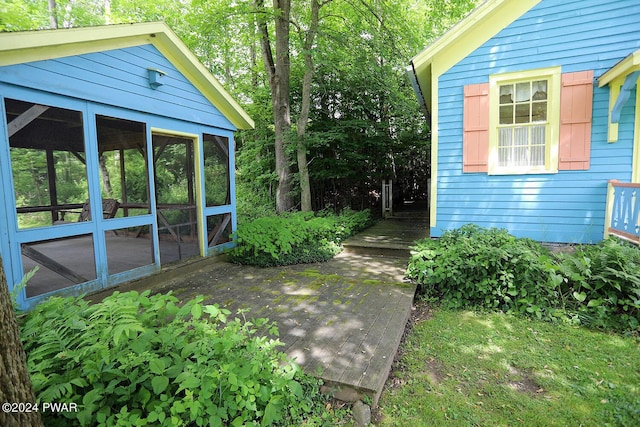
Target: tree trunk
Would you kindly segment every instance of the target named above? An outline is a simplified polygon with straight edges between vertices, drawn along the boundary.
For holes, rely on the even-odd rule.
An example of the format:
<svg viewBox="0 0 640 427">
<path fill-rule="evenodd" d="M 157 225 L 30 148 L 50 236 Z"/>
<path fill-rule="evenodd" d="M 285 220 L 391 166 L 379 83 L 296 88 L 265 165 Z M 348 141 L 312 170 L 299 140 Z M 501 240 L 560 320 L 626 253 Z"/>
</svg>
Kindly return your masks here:
<svg viewBox="0 0 640 427">
<path fill-rule="evenodd" d="M 260 33 L 260 44 L 262 48 L 262 55 L 271 90 L 271 103 L 273 107 L 274 131 L 275 137 L 276 174 L 278 175 L 278 187 L 276 191 L 276 212 L 284 212 L 292 209 L 294 205 L 291 189 L 291 171 L 286 151 L 286 140 L 291 127 L 291 117 L 289 101 L 289 80 L 291 69 L 289 61 L 289 18 L 291 11 L 291 5 L 290 0 L 273 0 L 273 9 L 275 17 L 276 39 L 276 57 L 274 62 L 266 19 L 264 19 L 263 0 L 255 0 L 255 4 L 258 11 L 258 26 Z"/>
<path fill-rule="evenodd" d="M 261 44 L 264 62 L 270 85 L 274 119 L 276 172 L 278 176 L 278 186 L 276 192 L 276 212 L 284 212 L 292 209 L 294 205 L 291 189 L 291 175 L 288 158 L 286 154 L 286 139 L 291 127 L 289 95 L 290 96 L 289 30 L 290 8 L 290 0 L 273 0 L 275 20 L 276 52 L 275 62 L 272 53 L 266 20 L 264 18 L 264 14 L 259 12 L 263 9 L 263 0 L 254 0 L 259 13 L 258 24 L 261 35 Z"/>
<path fill-rule="evenodd" d="M 297 160 L 301 193 L 301 211 L 312 211 L 310 183 L 307 157 L 306 130 L 309 115 L 311 95 L 311 86 L 314 74 L 314 65 L 313 61 L 312 50 L 319 23 L 319 10 L 320 6 L 318 0 L 311 0 L 311 16 L 309 29 L 304 39 L 304 54 L 305 70 L 303 78 L 301 111 L 297 123 Z"/>
<path fill-rule="evenodd" d="M 50 21 L 50 28 L 55 29 L 59 28 L 58 27 L 57 17 L 56 14 L 57 8 L 56 4 L 56 0 L 48 0 L 48 5 Z"/>
<path fill-rule="evenodd" d="M 3 406 L 0 412 L 0 427 L 44 426 L 38 411 L 27 412 L 19 406 L 10 404 L 32 404 L 36 402 L 27 369 L 26 358 L 20 338 L 19 329 L 10 297 L 1 259 L 0 260 L 0 402 Z"/>
<path fill-rule="evenodd" d="M 109 172 L 107 168 L 105 157 L 101 154 L 99 157 L 99 161 L 100 169 L 102 173 L 102 177 L 104 192 L 107 197 L 112 197 L 112 189 Z"/>
</svg>

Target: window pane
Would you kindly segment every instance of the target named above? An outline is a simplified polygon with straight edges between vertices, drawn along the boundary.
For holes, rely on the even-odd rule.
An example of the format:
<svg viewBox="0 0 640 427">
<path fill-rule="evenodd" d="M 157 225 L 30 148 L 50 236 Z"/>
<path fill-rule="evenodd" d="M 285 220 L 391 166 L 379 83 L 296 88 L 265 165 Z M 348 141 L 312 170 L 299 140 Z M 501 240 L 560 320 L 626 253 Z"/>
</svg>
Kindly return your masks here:
<svg viewBox="0 0 640 427">
<path fill-rule="evenodd" d="M 510 155 L 512 143 L 512 128 L 504 128 L 499 129 L 498 156 L 499 165 L 503 167 L 510 165 Z"/>
<path fill-rule="evenodd" d="M 505 106 L 500 106 L 500 124 L 513 124 L 513 109 L 514 111 L 513 105 L 507 105 Z"/>
<path fill-rule="evenodd" d="M 547 121 L 547 104 L 546 100 L 541 102 L 534 102 L 532 105 L 532 122 Z"/>
<path fill-rule="evenodd" d="M 499 147 L 510 147 L 513 145 L 512 140 L 512 133 L 513 133 L 511 128 L 501 128 L 503 129 L 499 129 L 499 142 L 498 140 Z"/>
<path fill-rule="evenodd" d="M 538 81 L 534 81 L 532 84 L 533 98 L 532 96 L 532 101 L 547 100 L 547 81 L 545 80 L 542 80 Z"/>
<path fill-rule="evenodd" d="M 52 225 L 63 218 L 65 212 L 70 210 L 79 212 L 88 198 L 88 189 L 82 112 L 5 98 L 6 122 L 8 127 L 12 170 L 19 228 L 28 228 Z M 78 216 L 70 214 L 65 220 L 77 221 Z"/>
<path fill-rule="evenodd" d="M 515 123 L 528 123 L 530 122 L 530 118 L 529 114 L 530 110 L 530 104 L 526 103 L 524 104 L 516 104 L 516 112 Z"/>
<path fill-rule="evenodd" d="M 531 130 L 531 166 L 544 166 L 545 162 L 545 130 L 546 126 L 533 126 Z"/>
<path fill-rule="evenodd" d="M 518 127 L 514 129 L 514 148 L 513 165 L 518 166 L 524 166 L 528 165 L 528 127 Z"/>
<path fill-rule="evenodd" d="M 518 83 L 516 86 L 516 101 L 517 103 L 526 102 L 530 100 L 530 84 L 531 83 L 528 82 L 524 83 Z"/>
<path fill-rule="evenodd" d="M 500 86 L 500 104 L 508 104 L 513 103 L 513 85 L 502 85 L 504 86 Z"/>
<path fill-rule="evenodd" d="M 514 141 L 513 145 L 516 146 L 527 146 L 528 144 L 528 128 L 526 127 L 517 127 L 515 128 L 514 129 Z"/>
</svg>

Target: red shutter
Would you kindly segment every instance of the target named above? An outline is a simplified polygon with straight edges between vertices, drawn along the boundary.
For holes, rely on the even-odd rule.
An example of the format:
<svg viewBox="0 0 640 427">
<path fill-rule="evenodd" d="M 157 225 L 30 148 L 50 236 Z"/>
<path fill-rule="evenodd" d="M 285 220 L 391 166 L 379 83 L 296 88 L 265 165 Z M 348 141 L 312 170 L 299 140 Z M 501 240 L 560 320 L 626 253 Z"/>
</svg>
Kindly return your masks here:
<svg viewBox="0 0 640 427">
<path fill-rule="evenodd" d="M 593 71 L 583 71 L 579 72 L 562 74 L 562 83 L 560 113 L 559 150 L 559 159 L 558 170 L 588 170 L 590 165 L 590 153 L 593 89 Z"/>
<path fill-rule="evenodd" d="M 463 165 L 463 172 L 488 172 L 489 136 L 489 83 L 466 85 L 464 88 L 464 106 Z"/>
</svg>

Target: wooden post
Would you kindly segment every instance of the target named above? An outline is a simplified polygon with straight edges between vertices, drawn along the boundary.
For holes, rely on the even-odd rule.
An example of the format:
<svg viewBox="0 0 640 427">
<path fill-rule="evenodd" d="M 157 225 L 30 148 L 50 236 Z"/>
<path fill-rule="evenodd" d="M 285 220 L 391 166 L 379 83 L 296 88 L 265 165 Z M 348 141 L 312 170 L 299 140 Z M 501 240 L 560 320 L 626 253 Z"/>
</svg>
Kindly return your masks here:
<svg viewBox="0 0 640 427">
<path fill-rule="evenodd" d="M 47 171 L 49 187 L 50 204 L 53 208 L 51 211 L 52 225 L 59 219 L 57 206 L 58 206 L 57 188 L 56 181 L 56 174 L 55 163 L 53 154 L 53 150 L 47 148 L 46 153 Z"/>
<path fill-rule="evenodd" d="M 116 151 L 114 151 L 114 156 L 117 152 L 119 158 L 118 159 L 119 163 L 120 175 L 121 197 L 122 202 L 123 206 L 123 216 L 128 218 L 129 214 L 127 205 L 128 199 L 127 200 L 126 181 L 126 172 L 124 156 L 124 152 L 123 148 L 120 148 Z"/>
<path fill-rule="evenodd" d="M 611 222 L 613 211 L 613 207 L 615 195 L 615 191 L 614 184 L 618 182 L 617 180 L 609 180 L 608 183 L 606 201 L 605 215 L 604 224 L 604 238 L 606 239 L 609 235 L 609 229 L 611 226 Z"/>
<path fill-rule="evenodd" d="M 193 140 L 185 140 L 185 150 L 186 166 L 188 198 L 188 215 L 190 224 L 197 224 L 197 221 L 195 217 L 195 210 L 191 207 L 195 206 L 195 192 L 194 181 L 195 177 L 194 164 L 194 155 L 195 157 Z M 192 239 L 196 237 L 196 231 L 193 226 L 190 226 L 190 230 L 189 234 Z"/>
<path fill-rule="evenodd" d="M 382 210 L 383 218 L 387 218 L 393 214 L 393 201 L 392 184 L 392 180 L 383 180 L 382 187 Z"/>
</svg>

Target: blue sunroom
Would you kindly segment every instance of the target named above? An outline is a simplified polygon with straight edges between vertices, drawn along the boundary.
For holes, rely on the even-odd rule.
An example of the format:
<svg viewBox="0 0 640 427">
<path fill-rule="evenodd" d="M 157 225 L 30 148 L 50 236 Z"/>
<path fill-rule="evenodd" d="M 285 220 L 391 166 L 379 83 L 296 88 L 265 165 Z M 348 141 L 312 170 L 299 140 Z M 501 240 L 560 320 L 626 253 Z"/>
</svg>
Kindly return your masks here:
<svg viewBox="0 0 640 427">
<path fill-rule="evenodd" d="M 152 274 L 164 265 L 192 256 L 206 257 L 229 247 L 236 225 L 234 171 L 234 132 L 254 127 L 251 119 L 170 29 L 163 22 L 124 25 L 0 34 L 0 162 L 0 197 L 5 208 L 0 209 L 0 249 L 10 291 L 20 282 L 25 274 L 38 268 L 26 287 L 18 292 L 18 305 L 27 309 L 51 294 L 81 294 Z"/>
</svg>

